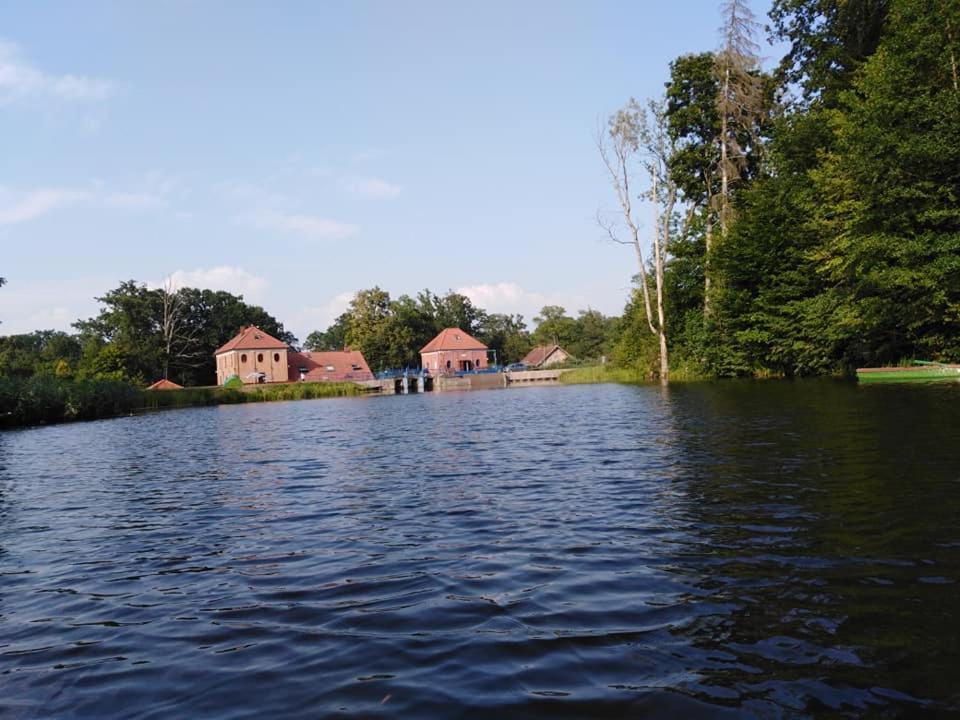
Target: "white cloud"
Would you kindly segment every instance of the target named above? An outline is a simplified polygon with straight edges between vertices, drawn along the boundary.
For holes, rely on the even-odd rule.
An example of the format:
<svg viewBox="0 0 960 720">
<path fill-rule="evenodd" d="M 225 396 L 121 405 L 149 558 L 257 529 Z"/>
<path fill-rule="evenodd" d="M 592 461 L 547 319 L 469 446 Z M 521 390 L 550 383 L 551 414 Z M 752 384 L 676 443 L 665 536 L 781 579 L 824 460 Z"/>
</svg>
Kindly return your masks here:
<svg viewBox="0 0 960 720">
<path fill-rule="evenodd" d="M 0 187 L 0 226 L 18 224 L 30 221 L 59 210 L 80 205 L 125 209 L 143 209 L 161 206 L 164 202 L 162 197 L 150 193 L 136 192 L 110 192 L 100 189 L 92 190 L 73 188 L 40 188 L 28 191 L 13 191 Z"/>
<path fill-rule="evenodd" d="M 264 210 L 245 217 L 246 221 L 258 227 L 270 230 L 275 230 L 299 236 L 308 240 L 343 240 L 356 236 L 359 231 L 359 226 L 314 215 L 278 211 L 274 210 Z"/>
<path fill-rule="evenodd" d="M 341 185 L 348 191 L 354 194 L 375 198 L 390 198 L 395 197 L 400 194 L 402 188 L 398 185 L 379 178 L 349 178 L 341 181 Z"/>
<path fill-rule="evenodd" d="M 0 291 L 0 335 L 17 334 L 49 329 L 73 332 L 70 324 L 77 320 L 95 315 L 97 311 L 95 296 L 102 295 L 105 289 L 111 286 L 107 277 L 79 277 L 67 280 L 21 284 L 17 277 L 8 277 L 8 283 Z"/>
<path fill-rule="evenodd" d="M 162 198 L 153 194 L 141 192 L 120 192 L 116 193 L 107 193 L 101 196 L 101 202 L 106 206 L 110 207 L 136 209 L 154 208 L 164 204 Z"/>
<path fill-rule="evenodd" d="M 527 290 L 515 282 L 501 282 L 459 287 L 456 292 L 468 297 L 473 304 L 491 313 L 521 314 L 527 322 L 531 321 L 545 305 L 559 305 L 565 308 L 568 314 L 573 315 L 581 308 L 587 306 L 583 298 L 577 295 L 562 295 L 554 293 L 544 293 Z"/>
<path fill-rule="evenodd" d="M 32 65 L 22 57 L 17 46 L 11 42 L 0 41 L 0 104 L 22 101 L 54 100 L 75 102 L 86 101 L 101 101 L 111 96 L 116 88 L 110 80 L 68 74 L 58 75 L 45 72 Z"/>
<path fill-rule="evenodd" d="M 29 221 L 63 208 L 88 200 L 90 196 L 90 192 L 59 188 L 52 188 L 40 189 L 24 193 L 11 193 L 0 188 L 0 225 L 12 225 Z"/>
<path fill-rule="evenodd" d="M 284 314 L 286 327 L 294 331 L 301 340 L 305 339 L 309 333 L 315 330 L 326 330 L 348 307 L 355 294 L 352 290 L 335 295 L 324 304 L 316 306 L 297 307 L 294 311 Z"/>
<path fill-rule="evenodd" d="M 248 300 L 255 300 L 261 297 L 268 284 L 266 280 L 240 267 L 234 266 L 218 266 L 209 269 L 177 270 L 169 275 L 166 279 L 148 283 L 148 287 L 155 288 L 163 286 L 168 282 L 175 289 L 186 287 L 214 290 L 222 290 L 243 296 Z"/>
</svg>

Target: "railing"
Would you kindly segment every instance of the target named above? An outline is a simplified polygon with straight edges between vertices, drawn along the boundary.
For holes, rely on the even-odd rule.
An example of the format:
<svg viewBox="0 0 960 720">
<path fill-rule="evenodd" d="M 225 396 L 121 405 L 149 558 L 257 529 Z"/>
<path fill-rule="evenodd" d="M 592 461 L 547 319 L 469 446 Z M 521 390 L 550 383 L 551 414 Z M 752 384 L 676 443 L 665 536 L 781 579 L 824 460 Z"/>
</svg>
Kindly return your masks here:
<svg viewBox="0 0 960 720">
<path fill-rule="evenodd" d="M 375 373 L 376 378 L 381 380 L 408 377 L 430 376 L 430 372 L 428 369 L 412 368 L 403 368 L 401 369 L 393 369 L 383 370 Z"/>
<path fill-rule="evenodd" d="M 492 365 L 481 369 L 465 370 L 460 370 L 452 368 L 448 369 L 440 369 L 434 373 L 428 369 L 412 368 L 393 369 L 383 370 L 375 373 L 376 378 L 380 380 L 393 379 L 407 377 L 418 377 L 423 376 L 432 377 L 435 375 L 444 377 L 451 376 L 460 376 L 494 374 L 503 371 L 503 367 L 499 365 Z"/>
</svg>

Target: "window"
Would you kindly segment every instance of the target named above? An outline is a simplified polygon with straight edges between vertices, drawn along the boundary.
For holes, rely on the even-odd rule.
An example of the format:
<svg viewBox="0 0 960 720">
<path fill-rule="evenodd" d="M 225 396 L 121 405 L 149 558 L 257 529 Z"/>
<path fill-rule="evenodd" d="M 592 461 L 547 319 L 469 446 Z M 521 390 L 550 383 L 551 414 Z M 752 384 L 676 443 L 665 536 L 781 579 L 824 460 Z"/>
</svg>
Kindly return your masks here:
<svg viewBox="0 0 960 720">
<path fill-rule="evenodd" d="M 246 354 L 242 354 L 240 358 L 242 364 L 247 362 L 247 356 Z"/>
<path fill-rule="evenodd" d="M 325 368 L 327 372 L 333 372 L 336 370 L 335 366 L 331 365 L 326 365 Z"/>
<path fill-rule="evenodd" d="M 361 369 L 361 367 L 357 364 L 355 363 L 351 365 L 352 370 L 355 371 L 360 371 Z"/>
<path fill-rule="evenodd" d="M 257 361 L 262 363 L 264 359 L 264 357 L 262 353 L 258 353 L 257 357 Z"/>
<path fill-rule="evenodd" d="M 274 362 L 280 362 L 280 354 L 278 353 L 274 353 Z"/>
</svg>

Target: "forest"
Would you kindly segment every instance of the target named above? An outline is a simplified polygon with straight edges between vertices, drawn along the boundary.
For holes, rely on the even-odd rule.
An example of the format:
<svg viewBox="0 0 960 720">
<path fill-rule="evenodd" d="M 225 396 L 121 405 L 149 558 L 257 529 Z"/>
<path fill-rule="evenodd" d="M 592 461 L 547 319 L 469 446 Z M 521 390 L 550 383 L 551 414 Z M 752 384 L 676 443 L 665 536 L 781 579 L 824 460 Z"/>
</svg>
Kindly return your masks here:
<svg viewBox="0 0 960 720">
<path fill-rule="evenodd" d="M 637 292 L 624 313 L 620 361 L 648 367 L 665 381 L 670 371 L 703 376 L 801 376 L 849 373 L 858 366 L 890 364 L 910 359 L 960 361 L 960 84 L 958 78 L 960 3 L 948 0 L 775 0 L 766 29 L 771 40 L 788 43 L 789 50 L 772 73 L 763 72 L 758 50 L 761 29 L 745 0 L 729 0 L 721 5 L 722 41 L 720 48 L 675 58 L 663 96 L 642 102 L 631 99 L 596 137 L 620 207 L 617 213 L 597 218 L 613 240 L 634 245 L 638 258 Z M 638 206 L 653 203 L 657 216 L 649 255 L 637 221 Z"/>
<path fill-rule="evenodd" d="M 361 290 L 331 327 L 309 333 L 302 346 L 310 350 L 360 348 L 373 370 L 417 365 L 419 349 L 442 327 L 459 326 L 496 350 L 500 363 L 516 362 L 535 344 L 558 342 L 583 363 L 606 360 L 643 378 L 848 375 L 857 366 L 892 364 L 912 359 L 960 362 L 960 4 L 954 0 L 775 0 L 765 25 L 755 19 L 746 0 L 726 0 L 719 8 L 720 46 L 673 59 L 662 96 L 643 100 L 629 99 L 596 133 L 598 161 L 608 172 L 616 211 L 598 211 L 599 231 L 635 250 L 635 289 L 619 319 L 586 308 L 571 317 L 563 307 L 544 306 L 530 330 L 522 316 L 488 313 L 456 292 L 392 296 L 379 287 Z M 165 376 L 187 386 L 214 383 L 213 351 L 246 324 L 254 324 L 293 345 L 298 342 L 272 314 L 227 292 L 184 288 L 154 288 L 130 280 L 100 297 L 100 314 L 74 323 L 75 333 L 46 330 L 0 338 L 0 377 L 24 379 L 35 376 L 120 381 L 141 385 Z M 789 48 L 777 67 L 765 72 L 758 51 L 764 36 Z M 639 218 L 656 217 L 649 232 Z"/>
</svg>

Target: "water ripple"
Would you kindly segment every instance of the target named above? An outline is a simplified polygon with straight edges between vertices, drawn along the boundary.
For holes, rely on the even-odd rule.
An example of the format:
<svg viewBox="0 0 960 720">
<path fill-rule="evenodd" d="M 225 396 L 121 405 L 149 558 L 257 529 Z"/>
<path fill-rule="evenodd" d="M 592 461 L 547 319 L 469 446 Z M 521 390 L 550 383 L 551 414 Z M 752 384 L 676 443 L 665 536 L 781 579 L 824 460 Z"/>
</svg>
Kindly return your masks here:
<svg viewBox="0 0 960 720">
<path fill-rule="evenodd" d="M 839 383 L 716 383 L 669 388 L 605 386 L 551 388 L 207 408 L 0 434 L 0 713 L 16 717 L 246 717 L 315 715 L 333 717 L 610 717 L 639 716 L 724 717 L 960 711 L 955 681 L 960 633 L 954 588 L 960 576 L 960 466 L 947 430 L 960 421 L 956 388 L 862 389 Z"/>
</svg>

